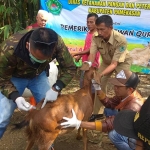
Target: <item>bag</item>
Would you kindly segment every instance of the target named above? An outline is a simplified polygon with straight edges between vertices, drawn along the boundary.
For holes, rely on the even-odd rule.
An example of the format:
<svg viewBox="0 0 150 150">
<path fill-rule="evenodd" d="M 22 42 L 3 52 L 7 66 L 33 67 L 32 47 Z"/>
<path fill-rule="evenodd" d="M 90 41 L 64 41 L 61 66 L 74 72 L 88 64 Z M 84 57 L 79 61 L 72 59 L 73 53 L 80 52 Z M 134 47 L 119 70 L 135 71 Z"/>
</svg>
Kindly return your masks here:
<svg viewBox="0 0 150 150">
<path fill-rule="evenodd" d="M 82 65 L 82 60 L 80 59 L 77 63 L 75 59 L 73 59 L 74 63 L 75 63 L 76 67 L 81 67 Z"/>
</svg>

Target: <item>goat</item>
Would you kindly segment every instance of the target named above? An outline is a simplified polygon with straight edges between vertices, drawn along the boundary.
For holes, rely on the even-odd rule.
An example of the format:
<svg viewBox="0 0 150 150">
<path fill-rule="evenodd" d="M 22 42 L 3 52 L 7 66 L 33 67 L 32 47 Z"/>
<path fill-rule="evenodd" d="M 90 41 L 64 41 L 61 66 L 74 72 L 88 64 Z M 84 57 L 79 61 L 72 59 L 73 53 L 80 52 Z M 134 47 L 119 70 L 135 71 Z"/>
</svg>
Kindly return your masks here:
<svg viewBox="0 0 150 150">
<path fill-rule="evenodd" d="M 36 143 L 36 146 L 37 144 L 39 150 L 48 150 L 58 135 L 61 134 L 65 133 L 69 131 L 71 131 L 75 128 L 70 128 L 62 129 L 59 124 L 64 116 L 71 118 L 73 113 L 71 111 L 73 108 L 79 120 L 84 120 L 86 121 L 91 116 L 93 109 L 93 104 L 91 90 L 91 80 L 93 77 L 95 68 L 90 68 L 90 70 L 85 72 L 83 84 L 83 88 L 82 88 L 77 91 L 70 94 L 60 95 L 55 102 L 48 102 L 45 106 L 45 107 L 41 109 L 42 104 L 43 100 L 37 104 L 37 107 L 28 113 L 25 120 L 28 125 L 26 123 L 27 126 L 26 131 L 28 138 L 28 144 L 26 150 L 31 150 L 32 146 Z M 83 130 L 83 134 L 84 150 L 87 150 L 87 143 L 86 130 Z"/>
</svg>

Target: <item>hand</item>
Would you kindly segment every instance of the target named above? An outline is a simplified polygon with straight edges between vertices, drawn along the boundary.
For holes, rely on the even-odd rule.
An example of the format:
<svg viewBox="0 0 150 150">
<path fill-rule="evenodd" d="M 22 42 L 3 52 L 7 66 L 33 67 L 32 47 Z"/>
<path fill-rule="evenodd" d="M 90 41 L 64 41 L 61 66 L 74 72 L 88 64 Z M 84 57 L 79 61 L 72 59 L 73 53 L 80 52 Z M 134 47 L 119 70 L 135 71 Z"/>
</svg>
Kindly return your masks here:
<svg viewBox="0 0 150 150">
<path fill-rule="evenodd" d="M 41 108 L 43 108 L 48 101 L 50 102 L 54 102 L 57 98 L 58 96 L 58 92 L 53 90 L 52 88 L 46 92 L 46 96 Z"/>
<path fill-rule="evenodd" d="M 88 69 L 92 66 L 92 62 L 88 61 L 84 61 L 81 68 L 79 69 L 85 71 L 90 70 Z"/>
<path fill-rule="evenodd" d="M 81 58 L 81 56 L 79 55 L 77 56 L 74 57 L 74 58 L 76 62 L 80 62 L 79 61 Z"/>
<path fill-rule="evenodd" d="M 63 128 L 71 127 L 75 127 L 77 129 L 80 127 L 81 121 L 76 118 L 76 115 L 73 109 L 72 110 L 73 117 L 71 118 L 63 117 L 64 121 L 65 120 L 67 121 L 60 124 L 62 127 Z"/>
<path fill-rule="evenodd" d="M 76 56 L 76 53 L 71 53 L 72 58 L 73 57 Z"/>
<path fill-rule="evenodd" d="M 31 105 L 29 104 L 31 103 L 26 102 L 26 100 L 22 97 L 18 97 L 15 101 L 17 105 L 17 106 L 20 110 L 27 111 L 31 110 L 33 107 L 35 110 L 35 106 Z"/>
<path fill-rule="evenodd" d="M 101 90 L 101 88 L 99 84 L 93 79 L 92 78 L 92 83 L 96 91 L 97 90 Z"/>
</svg>

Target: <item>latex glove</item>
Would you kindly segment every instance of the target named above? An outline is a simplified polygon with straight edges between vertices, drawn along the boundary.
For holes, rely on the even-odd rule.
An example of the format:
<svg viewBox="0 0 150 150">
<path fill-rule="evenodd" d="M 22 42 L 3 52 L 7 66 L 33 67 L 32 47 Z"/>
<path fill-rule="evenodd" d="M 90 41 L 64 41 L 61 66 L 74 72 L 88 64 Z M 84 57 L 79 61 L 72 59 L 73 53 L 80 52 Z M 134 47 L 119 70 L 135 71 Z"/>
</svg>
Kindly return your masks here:
<svg viewBox="0 0 150 150">
<path fill-rule="evenodd" d="M 90 68 L 92 66 L 92 62 L 88 61 L 84 61 L 84 63 L 88 63 Z"/>
<path fill-rule="evenodd" d="M 30 102 L 29 104 L 23 97 L 18 97 L 15 101 L 17 105 L 17 106 L 20 110 L 27 111 L 28 111 L 34 108 L 35 110 L 35 106 L 31 105 L 30 106 Z"/>
<path fill-rule="evenodd" d="M 96 91 L 97 90 L 101 90 L 101 88 L 99 84 L 97 83 L 96 82 L 94 79 L 92 79 L 92 83 Z"/>
<path fill-rule="evenodd" d="M 77 119 L 76 115 L 73 109 L 72 110 L 73 117 L 71 118 L 63 117 L 64 121 L 65 120 L 67 121 L 60 124 L 62 127 L 63 128 L 71 127 L 75 127 L 77 129 L 80 127 L 81 121 Z"/>
<path fill-rule="evenodd" d="M 81 68 L 79 69 L 84 71 L 89 70 L 89 69 L 92 65 L 92 62 L 88 61 L 84 61 Z"/>
<path fill-rule="evenodd" d="M 52 88 L 46 92 L 46 96 L 41 108 L 43 108 L 46 104 L 48 102 L 53 102 L 57 99 L 58 95 L 58 92 L 53 90 Z"/>
</svg>

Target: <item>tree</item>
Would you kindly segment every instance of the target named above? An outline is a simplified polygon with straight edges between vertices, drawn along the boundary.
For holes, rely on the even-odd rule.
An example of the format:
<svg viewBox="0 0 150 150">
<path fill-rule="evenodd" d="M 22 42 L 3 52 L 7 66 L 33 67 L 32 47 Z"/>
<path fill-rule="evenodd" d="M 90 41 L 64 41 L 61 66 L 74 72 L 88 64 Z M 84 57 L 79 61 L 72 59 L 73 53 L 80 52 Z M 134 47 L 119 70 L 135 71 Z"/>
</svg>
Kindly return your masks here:
<svg viewBox="0 0 150 150">
<path fill-rule="evenodd" d="M 0 26 L 0 42 L 1 42 L 6 39 L 12 34 L 16 32 L 25 28 L 30 24 L 34 22 L 35 22 L 35 20 L 37 12 L 40 8 L 40 4 L 39 0 L 1 0 L 0 3 L 0 15 L 1 19 Z"/>
</svg>

